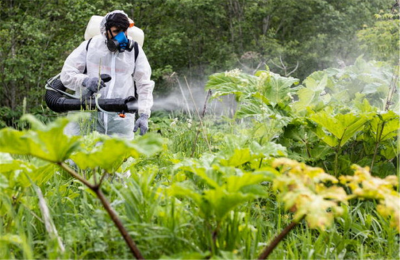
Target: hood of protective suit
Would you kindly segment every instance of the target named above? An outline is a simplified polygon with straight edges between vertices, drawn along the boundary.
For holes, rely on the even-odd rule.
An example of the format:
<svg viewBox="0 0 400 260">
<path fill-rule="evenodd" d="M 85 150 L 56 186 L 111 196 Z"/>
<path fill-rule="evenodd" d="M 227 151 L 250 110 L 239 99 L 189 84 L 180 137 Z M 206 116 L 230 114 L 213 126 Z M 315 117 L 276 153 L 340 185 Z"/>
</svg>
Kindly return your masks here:
<svg viewBox="0 0 400 260">
<path fill-rule="evenodd" d="M 128 15 L 123 11 L 121 10 L 114 10 L 114 11 L 107 13 L 101 21 L 100 26 L 100 30 L 101 34 L 105 36 L 106 34 L 106 22 L 109 16 L 115 13 L 119 13 L 123 14 L 129 19 Z"/>
</svg>

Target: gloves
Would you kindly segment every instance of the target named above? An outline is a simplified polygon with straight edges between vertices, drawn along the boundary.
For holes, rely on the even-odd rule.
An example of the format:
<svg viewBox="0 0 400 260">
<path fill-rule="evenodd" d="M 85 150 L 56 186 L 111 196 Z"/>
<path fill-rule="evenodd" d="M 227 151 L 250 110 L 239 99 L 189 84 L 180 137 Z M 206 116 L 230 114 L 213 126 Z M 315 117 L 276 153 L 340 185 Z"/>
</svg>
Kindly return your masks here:
<svg viewBox="0 0 400 260">
<path fill-rule="evenodd" d="M 136 120 L 135 126 L 133 131 L 136 132 L 140 127 L 140 135 L 144 135 L 147 132 L 148 128 L 148 120 L 149 116 L 145 114 L 141 114 L 137 121 Z"/>
<path fill-rule="evenodd" d="M 90 96 L 94 93 L 95 93 L 102 88 L 106 86 L 103 80 L 102 80 L 97 77 L 88 77 L 83 80 L 82 85 L 87 88 L 88 92 L 88 94 L 84 96 Z"/>
</svg>

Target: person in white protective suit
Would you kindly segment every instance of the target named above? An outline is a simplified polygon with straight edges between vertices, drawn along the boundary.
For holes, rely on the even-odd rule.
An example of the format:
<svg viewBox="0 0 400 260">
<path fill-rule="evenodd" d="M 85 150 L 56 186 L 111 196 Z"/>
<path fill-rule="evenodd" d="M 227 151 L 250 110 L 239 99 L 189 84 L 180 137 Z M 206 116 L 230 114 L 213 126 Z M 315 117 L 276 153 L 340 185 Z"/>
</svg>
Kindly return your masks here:
<svg viewBox="0 0 400 260">
<path fill-rule="evenodd" d="M 102 112 L 97 112 L 96 130 L 101 133 L 109 135 L 115 135 L 133 140 L 134 134 L 140 127 L 140 134 L 142 135 L 146 133 L 148 126 L 148 121 L 153 103 L 153 96 L 154 82 L 150 79 L 151 75 L 151 68 L 144 52 L 140 45 L 138 45 L 139 52 L 135 62 L 135 50 L 132 48 L 133 42 L 127 35 L 127 30 L 130 25 L 129 17 L 122 11 L 117 10 L 109 13 L 102 19 L 100 26 L 101 34 L 96 36 L 91 39 L 89 45 L 87 40 L 83 42 L 67 58 L 62 69 L 60 79 L 65 87 L 79 93 L 85 93 L 85 90 L 100 93 L 102 98 L 126 98 L 130 96 L 135 96 L 134 80 L 136 83 L 138 98 L 138 111 L 139 117 L 135 123 L 135 114 L 127 113 L 125 118 L 122 118 L 116 113 L 111 114 Z M 73 135 L 80 135 L 80 128 L 79 123 L 71 122 L 65 129 L 66 134 Z M 100 74 L 107 74 L 111 76 L 111 80 L 105 84 L 99 77 Z"/>
</svg>

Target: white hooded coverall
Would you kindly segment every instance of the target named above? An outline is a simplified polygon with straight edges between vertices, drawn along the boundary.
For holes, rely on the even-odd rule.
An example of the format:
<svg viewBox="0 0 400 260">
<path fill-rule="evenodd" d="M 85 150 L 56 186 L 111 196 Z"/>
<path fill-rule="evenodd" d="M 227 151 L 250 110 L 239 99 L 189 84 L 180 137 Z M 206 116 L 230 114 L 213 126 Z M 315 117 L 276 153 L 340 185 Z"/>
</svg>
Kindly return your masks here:
<svg viewBox="0 0 400 260">
<path fill-rule="evenodd" d="M 88 47 L 88 51 L 86 51 L 88 41 L 82 42 L 68 57 L 65 62 L 61 72 L 61 81 L 65 87 L 80 94 L 84 88 L 82 85 L 83 80 L 88 77 L 99 77 L 100 74 L 108 74 L 112 77 L 111 81 L 107 82 L 105 87 L 100 90 L 101 98 L 120 98 L 124 99 L 130 96 L 135 96 L 134 85 L 135 80 L 139 98 L 138 103 L 138 110 L 139 114 L 146 114 L 150 117 L 150 110 L 153 104 L 153 97 L 154 81 L 150 80 L 151 74 L 151 68 L 144 52 L 139 44 L 139 53 L 135 64 L 135 55 L 134 50 L 122 52 L 112 52 L 107 48 L 105 35 L 106 31 L 105 24 L 107 17 L 113 13 L 123 11 L 113 11 L 105 16 L 100 25 L 101 34 L 92 38 Z M 111 114 L 101 112 L 97 112 L 97 121 L 96 130 L 101 133 L 109 135 L 115 135 L 133 140 L 134 135 L 133 130 L 135 123 L 135 114 L 127 113 L 125 118 L 120 118 L 117 112 Z M 80 135 L 80 127 L 78 123 L 72 121 L 65 129 L 66 134 L 73 135 Z M 83 74 L 86 65 L 87 69 L 87 74 Z"/>
</svg>

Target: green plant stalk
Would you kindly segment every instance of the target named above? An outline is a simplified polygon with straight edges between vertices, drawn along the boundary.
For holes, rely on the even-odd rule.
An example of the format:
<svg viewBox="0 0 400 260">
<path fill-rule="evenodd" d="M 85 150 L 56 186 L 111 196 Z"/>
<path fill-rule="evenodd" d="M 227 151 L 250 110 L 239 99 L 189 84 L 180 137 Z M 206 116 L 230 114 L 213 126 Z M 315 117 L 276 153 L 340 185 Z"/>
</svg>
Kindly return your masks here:
<svg viewBox="0 0 400 260">
<path fill-rule="evenodd" d="M 379 132 L 377 136 L 377 139 L 375 143 L 374 152 L 370 168 L 371 168 L 371 172 L 372 170 L 374 165 L 374 161 L 375 161 L 378 149 L 378 147 L 381 141 L 383 130 L 385 125 L 385 121 L 384 123 L 383 121 Z"/>
<path fill-rule="evenodd" d="M 206 218 L 203 224 L 204 226 L 206 241 L 206 242 L 209 246 L 208 251 L 209 249 L 210 255 L 207 256 L 206 259 L 210 259 L 211 257 L 215 255 L 216 249 L 215 228 L 214 230 L 208 218 Z"/>
<path fill-rule="evenodd" d="M 93 185 L 83 178 L 72 169 L 65 163 L 62 162 L 57 164 L 75 178 L 82 182 L 86 186 L 93 191 L 101 202 L 103 206 L 120 232 L 134 257 L 137 259 L 144 259 L 136 244 L 130 236 L 128 232 L 122 223 L 120 219 L 116 213 L 110 205 L 110 204 L 102 192 L 100 188 L 105 175 L 104 173 L 99 183 L 94 185 Z"/>
<path fill-rule="evenodd" d="M 353 161 L 355 161 L 355 154 L 354 156 L 355 153 L 354 152 L 356 144 L 356 141 L 352 143 L 351 147 L 350 151 L 351 150 L 350 156 L 350 160 Z"/>
<path fill-rule="evenodd" d="M 221 224 L 221 222 L 219 222 L 218 221 L 217 226 L 212 233 L 212 237 L 213 249 L 215 250 L 217 247 L 217 243 L 216 245 L 217 240 L 217 236 L 218 236 Z M 215 254 L 215 252 L 212 253 Z"/>
<path fill-rule="evenodd" d="M 312 158 L 309 146 L 307 141 L 303 141 L 306 147 L 306 151 L 309 158 Z"/>
<path fill-rule="evenodd" d="M 385 111 L 388 111 L 389 109 L 390 104 L 391 106 L 391 101 L 393 97 L 393 95 L 395 92 L 396 87 L 396 83 L 398 80 L 399 75 L 395 75 L 392 79 L 393 79 L 392 81 L 391 88 L 386 101 L 385 107 Z"/>
<path fill-rule="evenodd" d="M 180 82 L 179 78 L 176 74 L 175 76 L 177 80 L 178 85 L 180 89 L 184 102 L 187 108 L 187 111 L 189 115 L 189 118 L 193 118 L 192 117 L 189 106 L 188 102 L 185 95 L 184 94 L 183 89 Z M 175 74 L 174 72 L 173 75 Z"/>
<path fill-rule="evenodd" d="M 203 126 L 202 118 L 204 118 L 206 109 L 207 107 L 207 102 L 209 98 L 212 94 L 212 92 L 210 89 L 207 94 L 203 108 L 202 114 L 200 115 L 197 110 L 197 106 L 196 109 L 197 112 L 199 117 L 200 123 L 199 129 L 197 131 L 195 141 L 193 142 L 192 151 L 191 157 L 194 157 L 193 156 L 195 152 L 195 148 L 197 143 L 198 137 L 204 125 Z M 189 91 L 193 101 L 194 103 L 194 100 L 191 92 L 189 86 L 188 87 Z M 209 141 L 206 140 L 210 150 L 211 150 L 210 146 L 208 142 Z M 206 136 L 204 137 L 207 139 Z M 186 81 L 186 78 L 185 79 Z"/>
<path fill-rule="evenodd" d="M 201 130 L 201 122 L 200 125 L 196 132 L 196 136 L 192 146 L 192 150 L 191 157 L 195 156 L 194 155 L 197 142 L 199 134 Z"/>
<path fill-rule="evenodd" d="M 398 79 L 398 75 L 397 75 L 395 76 L 394 76 L 391 84 L 391 88 L 386 101 L 385 107 L 385 111 L 388 111 L 392 100 L 395 89 L 396 83 Z M 383 131 L 385 124 L 385 122 L 382 122 L 381 128 L 379 133 L 378 134 L 377 139 L 375 143 L 374 152 L 370 168 L 371 168 L 371 172 L 372 170 L 377 153 L 379 144 L 381 141 L 381 139 Z"/>
<path fill-rule="evenodd" d="M 293 221 L 284 229 L 283 229 L 281 233 L 273 239 L 273 240 L 264 250 L 259 256 L 258 258 L 259 260 L 266 259 L 272 252 L 276 247 L 286 236 L 305 216 L 305 215 L 298 221 Z"/>
<path fill-rule="evenodd" d="M 338 165 L 338 159 L 340 151 L 340 146 L 341 140 L 339 140 L 339 143 L 335 149 L 335 154 L 334 169 L 334 176 L 337 177 Z"/>
<path fill-rule="evenodd" d="M 263 159 L 262 157 L 260 160 L 259 167 L 258 168 L 260 169 L 262 165 Z"/>
<path fill-rule="evenodd" d="M 396 174 L 400 181 L 400 165 L 398 164 L 396 168 Z M 400 154 L 395 157 L 397 161 L 400 161 Z M 400 190 L 400 184 L 397 189 L 398 193 Z M 400 136 L 400 128 L 398 131 L 398 136 Z M 396 141 L 399 142 L 400 142 L 400 141 Z"/>
</svg>

